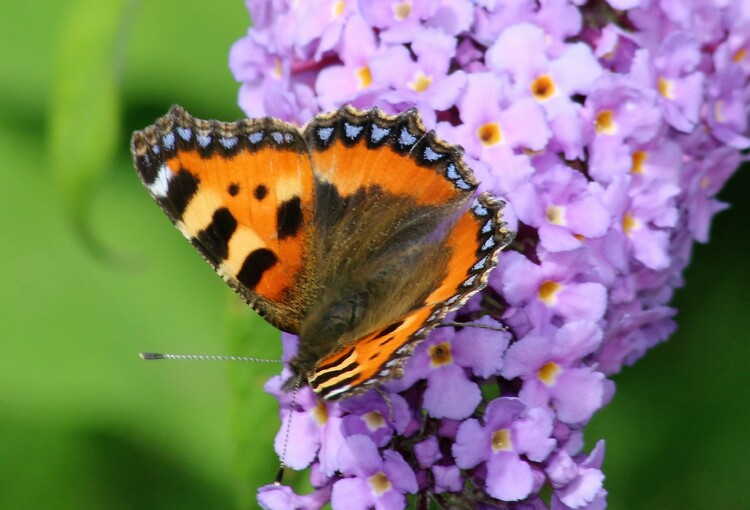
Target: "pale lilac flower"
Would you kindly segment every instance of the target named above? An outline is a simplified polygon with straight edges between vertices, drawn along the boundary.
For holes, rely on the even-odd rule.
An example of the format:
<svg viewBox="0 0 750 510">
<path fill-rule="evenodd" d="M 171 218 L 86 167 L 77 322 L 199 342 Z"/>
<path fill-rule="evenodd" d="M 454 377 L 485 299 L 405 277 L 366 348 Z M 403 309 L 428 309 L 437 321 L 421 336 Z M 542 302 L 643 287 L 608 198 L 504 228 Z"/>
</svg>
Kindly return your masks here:
<svg viewBox="0 0 750 510">
<path fill-rule="evenodd" d="M 438 441 L 435 436 L 430 436 L 425 440 L 414 445 L 414 452 L 420 466 L 424 468 L 432 466 L 436 462 L 444 457 L 440 451 Z"/>
<path fill-rule="evenodd" d="M 380 99 L 392 105 L 412 104 L 425 111 L 446 110 L 456 101 L 465 82 L 465 74 L 462 70 L 449 73 L 450 61 L 455 54 L 456 46 L 456 39 L 434 29 L 420 31 L 413 40 L 409 49 L 403 46 L 393 46 L 384 53 L 371 61 L 370 66 L 374 82 L 387 86 L 390 90 L 383 93 Z M 434 125 L 429 116 L 424 118 L 426 125 Z"/>
<path fill-rule="evenodd" d="M 473 166 L 478 177 L 494 192 L 505 194 L 509 193 L 528 180 L 534 171 L 527 155 L 516 153 L 520 149 L 538 150 L 545 146 L 551 135 L 543 110 L 532 98 L 510 103 L 506 93 L 507 81 L 489 72 L 476 72 L 469 76 L 463 93 L 456 103 L 460 122 L 457 126 L 448 121 L 439 123 L 436 129 L 441 137 L 461 144 L 467 152 L 467 156 L 477 161 Z"/>
<path fill-rule="evenodd" d="M 461 492 L 464 486 L 464 481 L 459 468 L 453 465 L 447 466 L 435 465 L 431 467 L 431 471 L 434 481 L 435 493 L 438 494 L 446 492 Z"/>
<path fill-rule="evenodd" d="M 572 272 L 567 258 L 548 256 L 543 264 L 539 265 L 522 256 L 511 252 L 505 255 L 505 264 L 500 271 L 502 279 L 495 279 L 498 288 L 513 306 L 521 308 L 536 324 L 543 325 L 556 317 L 569 321 L 583 320 L 596 321 L 602 318 L 605 312 L 607 293 L 606 288 L 599 283 L 589 281 L 579 282 L 578 274 Z"/>
<path fill-rule="evenodd" d="M 349 16 L 356 12 L 356 8 L 349 2 L 343 2 L 339 0 L 318 0 L 314 2 L 302 2 L 295 8 L 297 20 L 292 33 L 294 38 L 293 44 L 298 50 L 298 54 L 313 56 L 315 60 L 319 60 L 324 53 L 334 48 L 339 42 L 345 24 Z M 314 53 L 310 50 L 314 47 Z"/>
<path fill-rule="evenodd" d="M 425 26 L 438 29 L 450 35 L 458 36 L 470 30 L 474 21 L 475 9 L 471 2 L 467 2 L 463 0 L 441 0 L 430 18 L 425 21 Z"/>
<path fill-rule="evenodd" d="M 323 109 L 332 110 L 339 106 L 344 102 L 348 102 L 356 106 L 366 105 L 368 100 L 374 102 L 383 89 L 384 84 L 374 83 L 370 66 L 370 61 L 383 51 L 383 45 L 379 44 L 375 32 L 361 17 L 355 15 L 348 20 L 342 37 L 340 56 L 342 63 L 328 66 L 322 69 L 317 77 L 315 87 L 319 103 Z"/>
<path fill-rule="evenodd" d="M 688 226 L 693 237 L 699 242 L 707 242 L 711 220 L 716 213 L 727 208 L 727 204 L 721 202 L 716 199 L 718 193 L 741 161 L 740 154 L 731 147 L 721 147 L 709 153 L 703 160 L 692 162 L 693 171 L 688 174 L 691 178 L 685 183 L 688 220 Z"/>
<path fill-rule="evenodd" d="M 464 146 L 465 160 L 485 189 L 506 199 L 508 223 L 518 232 L 514 244 L 503 253 L 487 287 L 450 320 L 507 325 L 508 331 L 447 327 L 438 329 L 416 348 L 401 379 L 390 381 L 377 391 L 334 403 L 320 403 L 305 386 L 292 398 L 280 389 L 289 369 L 266 386 L 281 403 L 282 425 L 274 446 L 291 468 L 311 467 L 312 494 L 300 496 L 285 487 L 262 487 L 257 499 L 264 508 L 317 508 L 330 499 L 334 510 L 353 508 L 403 508 L 412 492 L 417 503 L 459 501 L 468 508 L 595 510 L 606 508 L 602 441 L 586 456 L 582 434 L 587 421 L 614 396 L 614 383 L 608 378 L 672 335 L 676 310 L 668 306 L 696 242 L 708 241 L 712 216 L 727 207 L 716 196 L 750 149 L 750 10 L 739 0 L 714 1 L 580 0 L 417 0 L 292 2 L 247 0 L 254 26 L 230 51 L 230 68 L 241 85 L 239 103 L 249 116 L 275 116 L 301 125 L 317 113 L 348 104 L 395 113 L 417 106 L 426 126 L 451 143 Z M 296 353 L 296 338 L 283 334 L 285 362 Z"/>
<path fill-rule="evenodd" d="M 564 251 L 579 248 L 581 244 L 581 237 L 592 238 L 604 236 L 610 226 L 610 213 L 597 197 L 590 191 L 591 185 L 582 174 L 562 164 L 557 164 L 551 168 L 534 176 L 531 181 L 517 189 L 512 203 L 519 220 L 538 229 L 541 246 L 552 252 Z"/>
<path fill-rule="evenodd" d="M 543 28 L 550 36 L 550 45 L 555 46 L 564 47 L 564 42 L 569 38 L 578 36 L 582 30 L 583 16 L 579 6 L 580 2 L 576 1 L 572 2 L 567 0 L 547 0 L 539 4 L 538 8 L 527 20 L 531 21 Z"/>
<path fill-rule="evenodd" d="M 728 35 L 718 46 L 715 50 L 712 55 L 713 64 L 718 71 L 722 72 L 729 68 L 735 67 L 739 67 L 742 72 L 745 76 L 750 76 L 750 23 L 745 22 L 736 24 L 732 26 Z"/>
<path fill-rule="evenodd" d="M 432 17 L 437 7 L 437 2 L 430 0 L 383 0 L 375 2 L 367 0 L 358 0 L 358 6 L 362 15 L 369 24 L 380 31 L 382 40 L 391 43 L 402 43 L 411 42 L 423 30 L 425 21 Z"/>
<path fill-rule="evenodd" d="M 457 134 L 465 145 L 465 149 L 473 156 L 492 162 L 493 157 L 499 155 L 496 149 L 501 148 L 512 153 L 513 149 L 541 150 L 549 139 L 550 133 L 543 115 L 543 110 L 531 99 L 515 101 L 510 100 L 509 82 L 490 72 L 470 74 L 464 92 L 457 102 L 461 124 L 456 126 Z M 495 167 L 498 172 L 501 168 Z"/>
<path fill-rule="evenodd" d="M 605 374 L 613 374 L 619 372 L 623 365 L 631 365 L 643 356 L 647 350 L 662 341 L 666 340 L 674 331 L 675 325 L 672 319 L 676 311 L 666 306 L 656 306 L 651 309 L 647 309 L 638 302 L 633 300 L 627 303 L 613 306 L 604 344 L 596 356 L 598 368 Z"/>
<path fill-rule="evenodd" d="M 656 91 L 640 87 L 628 77 L 611 73 L 602 77 L 594 86 L 594 90 L 587 98 L 583 114 L 589 134 L 593 138 L 589 145 L 590 156 L 589 165 L 591 176 L 603 183 L 608 183 L 614 175 L 624 173 L 630 170 L 632 163 L 630 143 L 646 143 L 654 139 L 663 128 L 663 124 Z"/>
<path fill-rule="evenodd" d="M 590 47 L 583 43 L 561 45 L 558 49 L 550 46 L 547 32 L 538 26 L 526 23 L 522 23 L 508 28 L 486 52 L 486 61 L 489 69 L 499 74 L 506 74 L 513 79 L 515 97 L 533 96 L 544 106 L 548 107 L 552 99 L 568 103 L 572 95 L 589 93 L 593 84 L 602 74 L 601 65 L 596 59 Z"/>
<path fill-rule="evenodd" d="M 613 72 L 622 73 L 627 73 L 630 67 L 634 54 L 638 47 L 638 45 L 632 34 L 625 30 L 614 24 L 610 23 L 605 26 L 599 31 L 592 30 L 586 35 L 590 36 L 589 44 L 594 48 L 594 52 L 602 65 Z"/>
<path fill-rule="evenodd" d="M 273 484 L 259 488 L 258 495 L 258 504 L 265 510 L 286 510 L 290 509 L 305 510 L 316 510 L 321 508 L 331 499 L 331 489 L 327 487 L 318 491 L 303 495 L 296 494 L 290 487 Z"/>
<path fill-rule="evenodd" d="M 708 85 L 708 105 L 706 119 L 713 133 L 720 141 L 738 149 L 745 149 L 750 147 L 750 139 L 747 135 L 748 125 L 748 117 L 745 113 L 745 108 L 749 101 L 750 95 L 745 86 L 747 77 L 739 66 L 732 66 L 712 77 Z"/>
<path fill-rule="evenodd" d="M 640 50 L 635 53 L 631 74 L 641 86 L 656 89 L 659 94 L 659 100 L 666 121 L 677 130 L 684 132 L 691 132 L 698 123 L 704 95 L 704 76 L 697 69 L 701 58 L 697 41 L 684 32 L 675 32 L 664 41 L 653 59 L 647 50 Z"/>
<path fill-rule="evenodd" d="M 408 362 L 405 377 L 390 383 L 388 387 L 393 390 L 412 386 L 417 379 L 426 379 L 427 384 L 423 397 L 423 406 L 434 418 L 464 419 L 471 415 L 481 399 L 480 387 L 467 375 L 467 368 L 480 377 L 488 377 L 499 372 L 502 362 L 502 356 L 507 346 L 509 335 L 490 331 L 473 332 L 456 334 L 447 328 L 434 332 L 428 340 L 421 343 L 414 354 Z"/>
<path fill-rule="evenodd" d="M 353 510 L 374 508 L 378 510 L 385 510 L 405 507 L 406 503 L 405 494 L 417 492 L 417 482 L 414 473 L 399 453 L 386 449 L 381 456 L 376 446 L 367 436 L 353 435 L 345 439 L 340 449 L 338 462 L 341 472 L 345 477 L 337 481 L 333 485 L 331 500 L 333 507 Z"/>
<path fill-rule="evenodd" d="M 553 139 L 547 149 L 561 150 L 568 160 L 582 157 L 583 144 L 580 109 L 581 105 L 571 99 L 577 94 L 587 94 L 602 72 L 601 66 L 595 58 L 590 48 L 583 43 L 567 44 L 556 48 L 550 45 L 548 28 L 522 23 L 508 28 L 488 50 L 486 56 L 487 66 L 501 76 L 507 75 L 512 79 L 513 89 L 509 96 L 520 102 L 524 97 L 533 98 L 543 109 Z M 513 129 L 526 123 L 516 122 Z M 538 150 L 535 146 L 527 145 L 529 149 Z"/>
<path fill-rule="evenodd" d="M 510 347 L 505 357 L 505 365 L 502 372 L 503 376 L 508 379 L 519 377 L 524 381 L 518 397 L 530 407 L 554 408 L 560 421 L 571 424 L 587 422 L 601 406 L 604 394 L 603 375 L 580 361 L 598 349 L 602 340 L 602 333 L 595 323 L 588 321 L 575 321 L 566 324 L 553 333 L 542 334 L 532 333 L 519 340 Z"/>
<path fill-rule="evenodd" d="M 390 394 L 387 401 L 380 395 L 376 393 L 368 393 L 359 397 L 346 400 L 340 403 L 340 409 L 345 413 L 340 424 L 344 436 L 349 436 L 357 434 L 368 436 L 378 447 L 383 447 L 388 444 L 394 433 L 403 434 L 410 422 L 411 418 L 409 405 L 403 397 L 397 394 Z"/>
<path fill-rule="evenodd" d="M 677 221 L 676 198 L 680 190 L 676 185 L 664 183 L 655 183 L 646 190 L 635 193 L 630 176 L 624 176 L 616 179 L 599 197 L 614 216 L 613 227 L 625 235 L 627 249 L 635 259 L 652 269 L 658 270 L 663 269 L 669 264 L 669 227 L 674 227 Z"/>
<path fill-rule="evenodd" d="M 574 509 L 596 510 L 606 508 L 606 492 L 602 486 L 604 475 L 601 470 L 604 453 L 604 443 L 600 440 L 587 458 L 577 462 L 564 450 L 560 451 L 548 464 L 546 472 L 553 486 L 557 489 L 553 496 L 552 508 L 561 510 Z"/>
<path fill-rule="evenodd" d="M 502 501 L 516 501 L 526 498 L 534 487 L 534 469 L 529 461 L 540 462 L 545 460 L 554 447 L 555 441 L 551 436 L 553 423 L 551 413 L 540 407 L 530 408 L 517 399 L 502 397 L 489 403 L 484 414 L 484 424 L 473 418 L 463 422 L 459 428 L 452 451 L 458 467 L 465 469 L 472 468 L 483 462 L 487 465 L 486 485 L 490 495 Z"/>
<path fill-rule="evenodd" d="M 293 469 L 303 469 L 311 464 L 314 460 L 319 459 L 324 471 L 330 475 L 337 471 L 336 457 L 338 450 L 336 444 L 342 440 L 342 420 L 341 413 L 336 405 L 326 404 L 318 400 L 309 388 L 301 388 L 295 397 L 295 406 L 291 408 L 291 394 L 281 391 L 281 384 L 292 375 L 286 372 L 285 378 L 279 377 L 272 378 L 266 385 L 266 390 L 277 397 L 282 404 L 282 423 L 274 442 L 274 448 L 278 455 L 283 456 L 285 464 Z"/>
</svg>

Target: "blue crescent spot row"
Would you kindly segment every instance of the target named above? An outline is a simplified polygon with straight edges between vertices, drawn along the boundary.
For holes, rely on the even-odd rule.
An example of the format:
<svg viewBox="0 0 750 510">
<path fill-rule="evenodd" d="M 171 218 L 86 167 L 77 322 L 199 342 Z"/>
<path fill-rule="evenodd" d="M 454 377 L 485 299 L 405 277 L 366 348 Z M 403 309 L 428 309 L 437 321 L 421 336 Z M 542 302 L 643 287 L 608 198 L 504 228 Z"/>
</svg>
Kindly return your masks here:
<svg viewBox="0 0 750 510">
<path fill-rule="evenodd" d="M 476 188 L 470 173 L 463 169 L 461 158 L 461 149 L 439 143 L 433 132 L 425 132 L 417 123 L 415 127 L 413 115 L 403 114 L 397 117 L 381 119 L 382 125 L 372 118 L 377 113 L 363 114 L 358 118 L 367 121 L 362 124 L 347 120 L 343 111 L 331 119 L 315 117 L 303 134 L 295 127 L 268 118 L 228 123 L 195 119 L 182 110 L 173 110 L 153 126 L 145 130 L 145 134 L 151 132 L 156 135 L 153 139 L 141 132 L 140 144 L 145 142 L 149 150 L 140 156 L 146 165 L 160 166 L 151 160 L 150 154 L 159 159 L 168 159 L 169 155 L 182 148 L 189 149 L 198 148 L 202 157 L 208 157 L 216 151 L 230 157 L 243 148 L 253 151 L 269 146 L 280 149 L 301 152 L 309 150 L 303 136 L 316 148 L 324 151 L 338 138 L 346 145 L 351 146 L 364 140 L 369 148 L 377 148 L 387 144 L 399 154 L 411 156 L 416 163 L 422 166 L 439 168 L 442 174 L 460 191 L 470 191 Z"/>
<path fill-rule="evenodd" d="M 204 132 L 198 131 L 196 134 L 196 141 L 200 147 L 206 148 L 211 144 L 214 139 L 227 150 L 235 148 L 240 140 L 237 136 L 228 137 L 218 136 L 209 132 Z M 291 144 L 295 139 L 294 134 L 286 132 L 274 131 L 269 134 L 270 138 L 276 145 L 281 146 Z M 246 137 L 250 145 L 259 145 L 265 138 L 265 132 L 261 130 L 247 134 Z M 175 150 L 175 135 L 172 131 L 163 135 L 161 142 L 165 149 L 171 150 Z M 193 129 L 178 126 L 175 130 L 182 140 L 188 143 L 191 139 L 193 134 Z M 159 148 L 157 144 L 153 148 L 155 153 L 159 154 Z"/>
<path fill-rule="evenodd" d="M 393 141 L 398 144 L 399 152 L 410 152 L 421 139 L 427 137 L 432 138 L 432 134 L 424 133 L 413 133 L 405 126 L 384 127 L 370 120 L 369 127 L 369 147 L 379 147 L 387 143 L 391 134 L 396 130 L 398 134 Z M 475 186 L 466 181 L 454 162 L 449 162 L 445 167 L 445 175 L 458 189 L 466 191 L 472 190 Z M 336 126 L 327 125 L 314 127 L 314 135 L 316 139 L 316 145 L 327 149 L 335 140 Z M 342 134 L 348 145 L 352 145 L 360 141 L 363 133 L 367 131 L 365 125 L 357 125 L 344 120 Z M 434 164 L 450 154 L 436 151 L 430 144 L 429 138 L 422 150 L 420 161 L 429 164 Z"/>
</svg>

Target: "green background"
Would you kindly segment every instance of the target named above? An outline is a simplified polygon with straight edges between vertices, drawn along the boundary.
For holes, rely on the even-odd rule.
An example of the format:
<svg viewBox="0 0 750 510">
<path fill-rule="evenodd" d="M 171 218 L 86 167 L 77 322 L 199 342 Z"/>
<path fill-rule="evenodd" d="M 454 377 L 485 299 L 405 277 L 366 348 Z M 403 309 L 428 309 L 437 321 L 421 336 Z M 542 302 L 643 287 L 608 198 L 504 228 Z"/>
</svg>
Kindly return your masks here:
<svg viewBox="0 0 750 510">
<path fill-rule="evenodd" d="M 136 355 L 141 350 L 193 353 L 242 353 L 275 358 L 281 353 L 277 333 L 250 313 L 182 238 L 145 193 L 132 168 L 128 148 L 130 131 L 144 127 L 177 102 L 197 116 L 229 120 L 243 116 L 236 104 L 237 88 L 227 67 L 229 47 L 248 29 L 249 17 L 241 0 L 187 3 L 174 0 L 44 2 L 34 0 L 6 4 L 0 23 L 0 286 L 0 509 L 72 508 L 253 508 L 255 488 L 272 480 L 279 465 L 271 446 L 278 422 L 276 402 L 262 391 L 263 381 L 277 369 L 264 365 L 199 362 L 142 362 Z M 750 179 L 745 171 L 735 176 L 721 197 L 734 205 L 715 220 L 711 244 L 697 247 L 685 287 L 677 296 L 679 333 L 617 377 L 617 396 L 586 430 L 589 447 L 601 436 L 607 440 L 605 471 L 611 509 L 750 508 L 750 452 L 749 337 L 746 324 L 750 275 L 747 243 Z"/>
</svg>

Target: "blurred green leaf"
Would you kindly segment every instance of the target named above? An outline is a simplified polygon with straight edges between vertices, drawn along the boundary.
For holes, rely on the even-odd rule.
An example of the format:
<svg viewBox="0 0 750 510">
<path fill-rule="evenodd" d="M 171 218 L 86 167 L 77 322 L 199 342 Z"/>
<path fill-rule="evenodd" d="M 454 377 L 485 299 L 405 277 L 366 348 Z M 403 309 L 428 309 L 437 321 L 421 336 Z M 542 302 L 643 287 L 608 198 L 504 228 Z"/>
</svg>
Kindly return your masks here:
<svg viewBox="0 0 750 510">
<path fill-rule="evenodd" d="M 170 105 L 179 104 L 197 117 L 230 120 L 243 116 L 237 102 L 239 86 L 229 70 L 228 59 L 231 46 L 248 32 L 249 15 L 243 0 L 219 0 L 186 4 L 183 0 L 150 0 L 141 4 L 130 35 L 127 40 L 126 71 L 124 78 L 124 99 L 127 104 L 126 120 L 139 121 L 143 117 L 149 123 L 166 112 Z M 147 124 L 133 124 L 139 130 Z"/>
<path fill-rule="evenodd" d="M 226 379 L 227 364 L 196 363 L 150 364 L 138 359 L 137 352 L 146 348 L 185 352 L 221 351 L 219 338 L 223 330 L 227 295 L 239 301 L 152 203 L 133 174 L 130 162 L 122 158 L 112 179 L 106 179 L 97 199 L 93 219 L 107 245 L 140 249 L 149 258 L 139 271 L 125 272 L 92 262 L 60 216 L 52 188 L 40 184 L 44 166 L 40 134 L 34 137 L 26 130 L 15 131 L 0 118 L 0 153 L 8 171 L 0 191 L 0 231 L 7 235 L 9 249 L 0 253 L 0 337 L 3 347 L 0 369 L 0 458 L 8 460 L 0 470 L 0 509 L 41 509 L 119 508 L 103 502 L 116 491 L 123 508 L 156 509 L 169 508 L 164 499 L 182 502 L 182 507 L 212 508 L 194 494 L 222 494 L 213 508 L 230 508 L 234 500 L 230 464 L 229 388 Z M 114 434 L 144 451 L 126 456 L 116 441 L 103 441 L 89 449 L 89 431 Z M 130 472 L 142 473 L 141 483 L 152 487 L 129 486 Z M 142 502 L 152 493 L 161 493 L 149 505 Z M 110 469 L 105 472 L 98 463 L 107 463 Z"/>
<path fill-rule="evenodd" d="M 6 440 L 0 444 L 0 455 L 5 459 L 24 459 L 13 463 L 14 468 L 5 470 L 0 478 L 0 508 L 50 508 L 50 503 L 54 501 L 54 508 L 105 508 L 109 510 L 124 510 L 133 508 L 162 510 L 186 508 L 221 509 L 231 508 L 232 497 L 230 493 L 186 465 L 182 459 L 148 436 L 139 435 L 130 430 L 110 425 L 83 424 L 76 427 L 49 428 L 40 423 L 26 421 L 0 412 L 0 433 Z"/>
<path fill-rule="evenodd" d="M 91 248 L 98 246 L 90 232 L 88 219 L 93 192 L 103 176 L 112 166 L 120 135 L 119 71 L 122 61 L 121 48 L 129 17 L 134 5 L 133 0 L 111 0 L 104 2 L 93 0 L 76 0 L 70 4 L 65 23 L 61 32 L 57 49 L 53 82 L 52 104 L 50 110 L 48 147 L 51 167 L 61 194 L 67 215 L 71 218 L 77 232 Z"/>
</svg>

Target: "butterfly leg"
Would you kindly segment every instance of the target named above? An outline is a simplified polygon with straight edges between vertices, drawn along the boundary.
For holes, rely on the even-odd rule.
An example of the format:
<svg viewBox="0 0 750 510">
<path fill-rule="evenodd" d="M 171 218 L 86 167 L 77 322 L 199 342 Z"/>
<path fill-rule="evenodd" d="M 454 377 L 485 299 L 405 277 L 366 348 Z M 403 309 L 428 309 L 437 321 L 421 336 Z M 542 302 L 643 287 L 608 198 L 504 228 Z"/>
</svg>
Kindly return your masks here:
<svg viewBox="0 0 750 510">
<path fill-rule="evenodd" d="M 496 331 L 507 331 L 509 330 L 508 326 L 504 325 L 500 326 L 495 326 L 473 322 L 465 322 L 445 321 L 440 323 L 437 327 L 472 327 L 491 330 Z"/>
<path fill-rule="evenodd" d="M 373 389 L 381 396 L 385 402 L 387 406 L 388 412 L 388 419 L 390 423 L 394 423 L 394 416 L 392 402 L 390 396 L 378 386 Z"/>
</svg>

